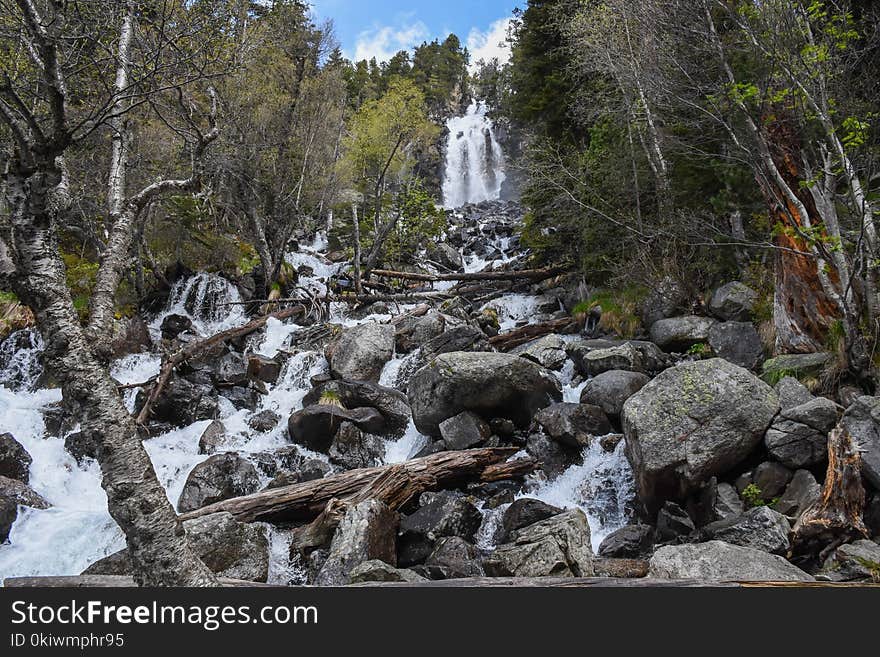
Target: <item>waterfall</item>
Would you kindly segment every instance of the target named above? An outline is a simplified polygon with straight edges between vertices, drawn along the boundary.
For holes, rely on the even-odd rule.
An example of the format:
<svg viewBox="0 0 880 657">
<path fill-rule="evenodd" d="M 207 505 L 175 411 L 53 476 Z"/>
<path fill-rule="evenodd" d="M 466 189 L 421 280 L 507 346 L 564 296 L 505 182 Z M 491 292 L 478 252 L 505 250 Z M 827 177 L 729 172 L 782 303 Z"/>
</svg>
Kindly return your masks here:
<svg viewBox="0 0 880 657">
<path fill-rule="evenodd" d="M 495 136 L 491 120 L 487 116 L 485 103 L 473 101 L 464 116 L 451 118 L 446 122 L 449 133 L 446 148 L 446 163 L 442 190 L 445 208 L 459 207 L 466 204 L 500 199 L 502 185 L 505 179 L 504 154 Z"/>
</svg>

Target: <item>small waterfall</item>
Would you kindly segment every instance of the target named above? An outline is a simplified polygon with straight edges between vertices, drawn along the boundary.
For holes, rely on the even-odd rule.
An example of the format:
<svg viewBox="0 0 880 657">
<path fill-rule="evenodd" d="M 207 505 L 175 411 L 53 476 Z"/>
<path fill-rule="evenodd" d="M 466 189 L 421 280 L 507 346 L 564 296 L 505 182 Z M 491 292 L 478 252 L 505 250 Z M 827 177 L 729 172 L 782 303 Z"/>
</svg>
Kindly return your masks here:
<svg viewBox="0 0 880 657">
<path fill-rule="evenodd" d="M 0 343 L 0 385 L 4 385 L 14 391 L 32 391 L 36 390 L 43 374 L 42 355 L 44 347 L 42 338 L 37 330 L 32 328 L 27 328 L 12 333 Z"/>
<path fill-rule="evenodd" d="M 236 286 L 219 275 L 203 272 L 178 282 L 172 290 L 166 312 L 157 320 L 156 327 L 160 324 L 163 316 L 169 314 L 178 314 L 190 317 L 198 329 L 205 334 L 209 334 L 244 323 L 247 318 L 242 305 L 229 305 L 242 301 Z"/>
<path fill-rule="evenodd" d="M 451 118 L 446 122 L 449 133 L 446 149 L 446 164 L 442 191 L 445 208 L 455 208 L 467 204 L 499 199 L 505 176 L 503 151 L 495 136 L 491 120 L 486 115 L 485 103 L 473 101 L 464 116 Z"/>
</svg>

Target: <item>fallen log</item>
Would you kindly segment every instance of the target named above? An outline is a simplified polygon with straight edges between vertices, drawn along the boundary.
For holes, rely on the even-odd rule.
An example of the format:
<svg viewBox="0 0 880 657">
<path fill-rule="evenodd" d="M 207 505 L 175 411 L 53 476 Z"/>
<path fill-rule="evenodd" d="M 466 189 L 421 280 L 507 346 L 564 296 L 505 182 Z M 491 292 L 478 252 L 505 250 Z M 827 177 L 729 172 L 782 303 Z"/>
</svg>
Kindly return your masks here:
<svg viewBox="0 0 880 657">
<path fill-rule="evenodd" d="M 169 382 L 176 368 L 187 361 L 221 343 L 233 339 L 247 335 L 262 328 L 271 319 L 283 320 L 305 313 L 306 309 L 302 304 L 260 317 L 240 327 L 229 329 L 197 342 L 189 344 L 164 358 L 158 375 L 143 406 L 137 416 L 136 420 L 138 424 L 145 425 L 149 417 L 152 406 L 159 397 Z"/>
<path fill-rule="evenodd" d="M 536 324 L 532 324 L 489 338 L 489 343 L 500 351 L 507 351 L 521 345 L 532 341 L 540 337 L 561 331 L 570 325 L 575 321 L 571 317 L 564 318 Z"/>
<path fill-rule="evenodd" d="M 105 575 L 76 575 L 72 576 L 31 576 L 6 578 L 2 583 L 5 588 L 133 588 L 137 586 L 133 577 L 129 576 Z M 249 588 L 254 587 L 265 588 L 275 586 L 270 584 L 247 581 L 221 577 L 217 579 L 221 587 Z"/>
<path fill-rule="evenodd" d="M 400 499 L 431 490 L 446 488 L 469 481 L 485 481 L 484 476 L 498 477 L 498 469 L 488 468 L 503 462 L 517 452 L 517 448 L 487 448 L 480 449 L 443 452 L 393 465 L 359 469 L 331 475 L 321 479 L 263 491 L 250 495 L 217 502 L 179 516 L 182 521 L 222 511 L 228 512 L 243 522 L 263 521 L 274 522 L 308 522 L 320 515 L 332 498 L 344 499 L 359 493 L 394 468 L 395 478 L 405 476 L 407 485 L 399 489 L 390 501 L 400 507 Z M 524 459 L 504 469 L 508 477 L 523 476 L 535 470 L 536 462 L 531 459 Z"/>
<path fill-rule="evenodd" d="M 564 269 L 557 267 L 548 268 L 512 271 L 499 271 L 464 273 L 436 274 L 425 274 L 387 270 L 371 270 L 373 275 L 380 277 L 427 282 L 460 281 L 497 281 L 520 280 L 540 281 L 563 273 Z"/>
<path fill-rule="evenodd" d="M 869 535 L 863 519 L 865 503 L 865 490 L 862 483 L 861 474 L 862 457 L 858 445 L 844 426 L 838 425 L 830 434 L 828 442 L 828 468 L 821 496 L 815 503 L 804 512 L 793 528 L 791 542 L 791 555 L 815 557 L 815 563 L 823 563 L 829 554 L 840 545 Z"/>
</svg>

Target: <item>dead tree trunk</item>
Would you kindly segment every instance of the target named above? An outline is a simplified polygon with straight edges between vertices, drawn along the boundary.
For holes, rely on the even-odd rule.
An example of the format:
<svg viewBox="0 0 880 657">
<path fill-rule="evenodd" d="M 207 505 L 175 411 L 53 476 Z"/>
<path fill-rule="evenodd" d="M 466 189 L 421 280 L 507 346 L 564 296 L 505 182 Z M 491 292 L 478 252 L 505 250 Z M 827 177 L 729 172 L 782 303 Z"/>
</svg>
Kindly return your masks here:
<svg viewBox="0 0 880 657">
<path fill-rule="evenodd" d="M 488 342 L 500 351 L 508 351 L 516 347 L 527 343 L 537 338 L 554 333 L 564 329 L 570 325 L 575 321 L 573 318 L 567 317 L 559 319 L 537 324 L 528 325 L 490 338 Z"/>
<path fill-rule="evenodd" d="M 806 510 L 794 527 L 792 537 L 792 553 L 796 555 L 816 555 L 818 563 L 823 562 L 828 555 L 841 544 L 860 538 L 866 538 L 868 534 L 863 518 L 865 502 L 865 492 L 861 478 L 862 457 L 858 446 L 845 427 L 839 426 L 830 433 L 828 444 L 828 467 L 821 497 L 815 504 Z"/>
<path fill-rule="evenodd" d="M 396 477 L 406 474 L 406 486 L 393 488 L 394 494 L 389 493 L 384 501 L 393 505 L 404 503 L 403 497 L 409 498 L 424 491 L 440 489 L 468 481 L 498 480 L 499 472 L 503 472 L 506 478 L 525 475 L 534 470 L 537 464 L 533 459 L 524 459 L 506 464 L 502 470 L 492 467 L 505 461 L 516 452 L 515 447 L 444 452 L 394 465 L 352 470 L 347 472 L 331 475 L 322 479 L 259 492 L 254 494 L 215 503 L 181 516 L 182 521 L 222 511 L 231 512 L 239 521 L 298 522 L 309 522 L 322 513 L 331 499 L 345 499 L 376 483 L 392 469 L 396 469 Z"/>
</svg>

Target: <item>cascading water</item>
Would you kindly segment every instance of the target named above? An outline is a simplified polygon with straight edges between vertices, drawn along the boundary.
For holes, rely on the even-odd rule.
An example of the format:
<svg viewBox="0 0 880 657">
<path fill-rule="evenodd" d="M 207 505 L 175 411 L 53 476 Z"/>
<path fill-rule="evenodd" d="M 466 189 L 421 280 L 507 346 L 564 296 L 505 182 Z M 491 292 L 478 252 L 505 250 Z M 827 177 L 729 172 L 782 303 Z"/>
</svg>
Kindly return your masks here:
<svg viewBox="0 0 880 657">
<path fill-rule="evenodd" d="M 456 208 L 467 204 L 499 199 L 505 176 L 504 154 L 495 136 L 491 120 L 486 115 L 487 109 L 484 103 L 473 100 L 464 116 L 451 118 L 447 121 L 448 137 L 446 148 L 446 162 L 442 192 L 445 208 Z"/>
</svg>

